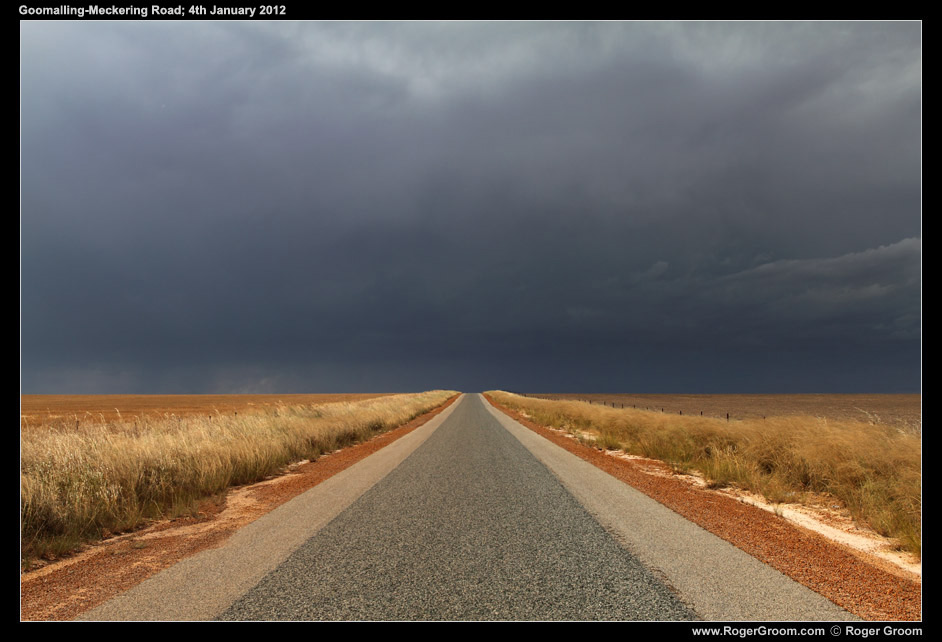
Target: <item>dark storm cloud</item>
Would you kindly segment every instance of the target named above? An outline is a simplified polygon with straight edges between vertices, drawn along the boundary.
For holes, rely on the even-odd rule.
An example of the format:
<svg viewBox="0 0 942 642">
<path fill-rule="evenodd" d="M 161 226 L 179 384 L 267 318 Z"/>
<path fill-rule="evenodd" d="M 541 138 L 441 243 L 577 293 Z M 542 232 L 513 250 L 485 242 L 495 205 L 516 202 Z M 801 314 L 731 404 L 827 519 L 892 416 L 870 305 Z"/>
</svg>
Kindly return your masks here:
<svg viewBox="0 0 942 642">
<path fill-rule="evenodd" d="M 660 24 L 584 23 L 42 23 L 22 23 L 22 375 L 24 392 L 398 390 L 436 387 L 594 390 L 783 391 L 911 390 L 919 388 L 921 296 L 921 31 L 919 23 Z"/>
</svg>

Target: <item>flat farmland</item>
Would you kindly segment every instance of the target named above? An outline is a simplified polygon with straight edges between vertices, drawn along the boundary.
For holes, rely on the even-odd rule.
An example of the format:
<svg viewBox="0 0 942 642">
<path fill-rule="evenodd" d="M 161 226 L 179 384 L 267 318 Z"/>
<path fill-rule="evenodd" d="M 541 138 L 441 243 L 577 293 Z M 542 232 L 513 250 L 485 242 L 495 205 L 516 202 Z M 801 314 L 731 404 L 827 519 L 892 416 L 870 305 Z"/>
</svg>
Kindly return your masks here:
<svg viewBox="0 0 942 642">
<path fill-rule="evenodd" d="M 700 415 L 725 418 L 728 412 L 731 419 L 760 419 L 764 417 L 805 415 L 844 421 L 862 421 L 896 426 L 917 430 L 921 430 L 921 394 L 591 394 L 587 393 L 547 394 L 530 393 L 526 396 L 550 399 L 583 400 L 598 404 L 622 406 L 675 414 Z"/>
<path fill-rule="evenodd" d="M 255 482 L 280 473 L 295 462 L 310 461 L 396 428 L 439 406 L 456 394 L 450 390 L 407 394 L 170 396 L 32 397 L 34 415 L 21 417 L 21 549 L 26 559 L 72 552 L 83 543 L 135 529 L 153 519 L 164 519 L 194 513 L 199 502 L 238 486 Z"/>
<path fill-rule="evenodd" d="M 126 418 L 143 415 L 149 417 L 208 415 L 256 411 L 281 405 L 294 406 L 356 401 L 385 396 L 392 393 L 352 393 L 348 394 L 264 394 L 168 395 L 21 395 L 21 426 L 29 426 L 71 419 L 98 421 L 112 421 L 118 419 L 120 414 Z"/>
<path fill-rule="evenodd" d="M 525 395 L 493 391 L 494 401 L 540 425 L 568 432 L 579 440 L 600 449 L 615 450 L 664 462 L 675 472 L 694 471 L 703 477 L 709 488 L 734 488 L 760 494 L 768 503 L 823 503 L 846 510 L 848 515 L 884 537 L 896 539 L 900 548 L 921 556 L 921 439 L 920 395 L 679 395 L 579 394 Z"/>
</svg>

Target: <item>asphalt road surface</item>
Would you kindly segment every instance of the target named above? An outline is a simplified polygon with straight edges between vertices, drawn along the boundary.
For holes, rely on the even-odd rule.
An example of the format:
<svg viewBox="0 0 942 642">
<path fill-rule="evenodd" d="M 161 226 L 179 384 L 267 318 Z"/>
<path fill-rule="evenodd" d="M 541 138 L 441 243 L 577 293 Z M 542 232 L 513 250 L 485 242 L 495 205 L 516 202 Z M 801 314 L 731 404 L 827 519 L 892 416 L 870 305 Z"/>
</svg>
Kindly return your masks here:
<svg viewBox="0 0 942 642">
<path fill-rule="evenodd" d="M 466 395 L 424 426 L 242 529 L 224 547 L 189 558 L 83 616 L 87 620 L 156 620 L 209 619 L 232 620 L 850 620 L 850 614 L 578 458 L 543 439 L 490 407 L 479 395 Z"/>
</svg>

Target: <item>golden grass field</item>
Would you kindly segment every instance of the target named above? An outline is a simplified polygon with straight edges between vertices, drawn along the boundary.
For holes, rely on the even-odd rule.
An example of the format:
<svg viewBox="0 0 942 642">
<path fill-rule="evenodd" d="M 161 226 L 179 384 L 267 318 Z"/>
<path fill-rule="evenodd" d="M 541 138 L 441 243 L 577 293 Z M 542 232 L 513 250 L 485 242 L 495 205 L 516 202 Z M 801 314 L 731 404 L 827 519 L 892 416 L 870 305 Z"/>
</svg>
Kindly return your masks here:
<svg viewBox="0 0 942 642">
<path fill-rule="evenodd" d="M 921 428 L 921 394 L 587 394 L 571 393 L 567 394 L 530 394 L 526 396 L 550 399 L 566 399 L 589 400 L 594 403 L 649 410 L 662 410 L 671 414 L 698 415 L 702 412 L 704 416 L 725 418 L 729 412 L 731 419 L 756 419 L 764 417 L 805 415 L 840 420 L 872 422 L 915 429 Z"/>
<path fill-rule="evenodd" d="M 540 398 L 495 391 L 487 393 L 499 404 L 527 415 L 540 424 L 565 430 L 587 443 L 603 449 L 614 449 L 667 462 L 679 472 L 698 471 L 714 487 L 734 486 L 762 494 L 771 502 L 814 502 L 824 495 L 844 505 L 856 520 L 899 542 L 900 547 L 921 556 L 921 421 L 914 415 L 919 395 L 888 395 L 846 419 L 848 411 L 864 401 L 864 396 L 822 395 L 796 403 L 789 399 L 778 400 L 778 404 L 756 404 L 756 397 L 737 395 L 696 396 L 684 395 L 589 395 L 595 402 Z M 631 399 L 661 402 L 650 405 L 657 410 L 631 408 Z M 705 406 L 713 400 L 715 416 L 699 415 L 699 406 Z M 726 420 L 725 410 L 746 418 Z M 797 414 L 800 409 L 813 414 Z"/>
<path fill-rule="evenodd" d="M 232 486 L 255 482 L 284 470 L 290 463 L 311 459 L 396 427 L 440 405 L 456 393 L 450 390 L 379 396 L 359 395 L 360 399 L 325 402 L 325 396 L 305 396 L 304 401 L 281 395 L 281 404 L 268 396 L 249 396 L 239 399 L 229 395 L 227 407 L 205 397 L 176 398 L 161 407 L 167 397 L 132 400 L 109 396 L 109 402 L 128 403 L 113 416 L 104 414 L 103 397 L 95 400 L 66 397 L 70 405 L 57 411 L 51 405 L 21 420 L 21 550 L 24 560 L 73 550 L 79 543 L 138 527 L 148 520 L 191 512 L 199 500 L 218 494 Z"/>
<path fill-rule="evenodd" d="M 198 415 L 225 414 L 262 410 L 282 405 L 289 406 L 338 402 L 350 402 L 383 396 L 383 393 L 371 394 L 354 393 L 350 394 L 292 394 L 286 395 L 268 394 L 162 395 L 21 395 L 21 427 L 32 426 L 48 422 L 69 419 L 90 420 L 100 422 L 140 415 L 154 417 Z"/>
</svg>

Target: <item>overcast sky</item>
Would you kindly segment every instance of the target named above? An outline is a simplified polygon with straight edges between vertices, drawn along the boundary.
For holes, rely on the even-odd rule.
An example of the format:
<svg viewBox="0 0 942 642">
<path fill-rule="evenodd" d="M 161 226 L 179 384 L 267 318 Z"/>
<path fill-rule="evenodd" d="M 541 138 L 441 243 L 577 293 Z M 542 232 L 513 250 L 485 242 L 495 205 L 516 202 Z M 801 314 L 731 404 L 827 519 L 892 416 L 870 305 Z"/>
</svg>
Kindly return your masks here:
<svg viewBox="0 0 942 642">
<path fill-rule="evenodd" d="M 921 196 L 922 39 L 920 23 L 519 23 L 111 22 L 21 22 L 21 377 L 23 393 L 167 393 L 408 391 L 425 389 L 630 392 L 919 392 L 921 384 Z"/>
</svg>

